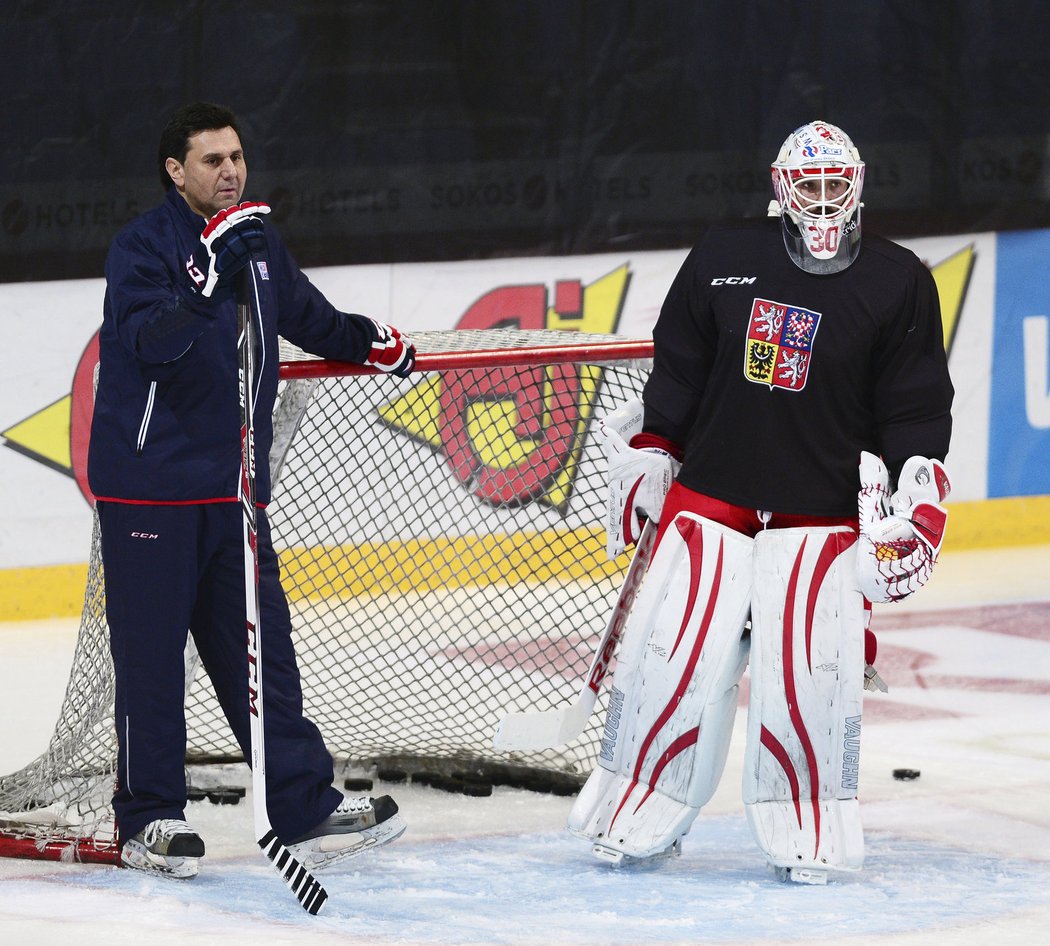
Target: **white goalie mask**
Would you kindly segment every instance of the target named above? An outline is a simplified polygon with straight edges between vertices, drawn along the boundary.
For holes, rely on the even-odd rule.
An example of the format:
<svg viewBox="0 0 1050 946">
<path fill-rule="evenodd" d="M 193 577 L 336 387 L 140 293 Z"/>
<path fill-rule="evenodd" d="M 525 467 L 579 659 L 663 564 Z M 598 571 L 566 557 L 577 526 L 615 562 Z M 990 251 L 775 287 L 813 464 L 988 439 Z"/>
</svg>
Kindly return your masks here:
<svg viewBox="0 0 1050 946">
<path fill-rule="evenodd" d="M 771 168 L 775 199 L 769 211 L 781 217 L 786 248 L 792 260 L 806 272 L 823 275 L 841 272 L 856 259 L 860 248 L 862 193 L 864 165 L 851 139 L 838 127 L 822 121 L 814 121 L 797 129 L 787 138 Z"/>
</svg>

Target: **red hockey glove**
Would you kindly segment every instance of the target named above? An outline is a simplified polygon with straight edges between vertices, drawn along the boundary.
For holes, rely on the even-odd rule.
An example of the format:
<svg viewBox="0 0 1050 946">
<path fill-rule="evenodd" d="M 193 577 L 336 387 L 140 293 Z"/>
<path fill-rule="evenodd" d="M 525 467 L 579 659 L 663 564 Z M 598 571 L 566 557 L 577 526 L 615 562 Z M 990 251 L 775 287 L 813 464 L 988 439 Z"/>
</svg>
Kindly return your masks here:
<svg viewBox="0 0 1050 946">
<path fill-rule="evenodd" d="M 369 319 L 376 336 L 366 357 L 365 363 L 401 378 L 407 377 L 413 369 L 415 362 L 415 347 L 411 340 L 391 326 Z"/>
<path fill-rule="evenodd" d="M 271 209 L 266 203 L 247 201 L 220 211 L 209 220 L 200 238 L 207 252 L 209 267 L 206 281 L 202 291 L 202 296 L 211 297 L 216 287 L 227 285 L 235 274 L 257 253 L 261 253 L 266 248 L 262 218 L 258 215 L 270 213 Z"/>
</svg>

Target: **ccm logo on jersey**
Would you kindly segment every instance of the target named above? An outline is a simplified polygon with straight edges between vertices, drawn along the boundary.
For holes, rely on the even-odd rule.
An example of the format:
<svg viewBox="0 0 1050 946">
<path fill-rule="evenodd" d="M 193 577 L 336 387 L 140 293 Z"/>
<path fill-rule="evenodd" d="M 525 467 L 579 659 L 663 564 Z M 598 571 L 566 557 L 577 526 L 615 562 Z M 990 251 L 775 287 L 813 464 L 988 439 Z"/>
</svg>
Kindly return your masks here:
<svg viewBox="0 0 1050 946">
<path fill-rule="evenodd" d="M 139 532 L 131 532 L 130 535 L 132 538 L 147 539 L 159 539 L 159 534 Z"/>
<path fill-rule="evenodd" d="M 757 276 L 728 276 L 726 277 L 714 277 L 709 285 L 715 286 L 720 285 L 748 285 L 757 282 Z"/>
</svg>

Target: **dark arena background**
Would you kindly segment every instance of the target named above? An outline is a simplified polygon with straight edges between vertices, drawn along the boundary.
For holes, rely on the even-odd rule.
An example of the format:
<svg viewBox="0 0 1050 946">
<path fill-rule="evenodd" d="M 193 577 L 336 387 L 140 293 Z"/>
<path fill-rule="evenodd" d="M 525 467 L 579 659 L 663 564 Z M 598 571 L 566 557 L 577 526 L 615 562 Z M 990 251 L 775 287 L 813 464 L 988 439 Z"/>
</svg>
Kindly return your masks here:
<svg viewBox="0 0 1050 946">
<path fill-rule="evenodd" d="M 0 18 L 3 136 L 0 146 L 0 281 L 99 276 L 108 241 L 123 224 L 161 198 L 154 166 L 159 131 L 173 107 L 199 98 L 228 104 L 241 116 L 250 169 L 249 195 L 269 201 L 290 247 L 303 266 L 641 250 L 689 246 L 705 223 L 729 216 L 763 214 L 769 195 L 768 164 L 791 129 L 817 117 L 839 124 L 855 139 L 867 164 L 865 224 L 893 237 L 1040 227 L 1050 224 L 1047 136 L 1050 131 L 1050 8 L 1041 3 L 889 0 L 839 3 L 540 0 L 483 3 L 476 0 L 328 0 L 156 3 L 5 0 Z"/>
<path fill-rule="evenodd" d="M 1050 3 L 1040 0 L 407 0 L 0 0 L 0 844 L 0 945 L 295 946 L 826 946 L 1028 946 L 1049 940 L 1050 910 Z M 677 856 L 615 869 L 565 828 L 604 739 L 625 610 L 616 608 L 630 557 L 606 555 L 608 460 L 597 423 L 644 390 L 661 302 L 707 225 L 768 212 L 771 161 L 794 128 L 817 119 L 843 127 L 866 162 L 862 232 L 893 238 L 931 270 L 954 387 L 947 534 L 931 583 L 912 599 L 873 607 L 878 672 L 890 691 L 866 693 L 859 764 L 854 714 L 841 756 L 858 787 L 865 835 L 865 868 L 816 886 L 779 883 L 749 828 L 743 802 L 750 672 L 743 676 L 724 774 Z M 335 757 L 340 791 L 394 796 L 408 826 L 404 837 L 322 876 L 329 899 L 321 917 L 306 913 L 257 846 L 254 781 L 196 656 L 189 652 L 186 819 L 208 844 L 200 876 L 190 884 L 119 868 L 112 803 L 117 726 L 99 532 L 86 470 L 106 289 L 104 259 L 117 232 L 163 199 L 156 160 L 159 135 L 175 108 L 202 99 L 236 111 L 249 170 L 245 199 L 263 200 L 295 259 L 333 306 L 388 322 L 413 338 L 420 358 L 408 379 L 368 373 L 283 348 L 276 446 L 266 459 L 277 488 L 268 513 L 293 616 L 305 707 Z M 770 281 L 736 260 L 712 279 L 780 306 Z M 547 750 L 495 739 L 508 715 L 524 729 L 558 727 L 559 745 Z M 778 474 L 785 460 L 764 441 L 747 453 Z M 905 416 L 915 395 L 877 401 Z M 874 310 L 889 297 L 875 291 L 856 301 Z"/>
</svg>

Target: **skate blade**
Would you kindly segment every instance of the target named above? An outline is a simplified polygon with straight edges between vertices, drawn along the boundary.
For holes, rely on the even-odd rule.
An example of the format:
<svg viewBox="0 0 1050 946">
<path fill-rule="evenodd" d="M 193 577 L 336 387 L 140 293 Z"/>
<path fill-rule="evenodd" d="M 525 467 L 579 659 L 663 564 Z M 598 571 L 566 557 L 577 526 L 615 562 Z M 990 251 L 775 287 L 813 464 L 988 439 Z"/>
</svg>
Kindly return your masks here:
<svg viewBox="0 0 1050 946">
<path fill-rule="evenodd" d="M 372 849 L 394 841 L 405 832 L 407 825 L 397 814 L 366 831 L 343 835 L 331 835 L 289 847 L 289 851 L 309 870 L 319 872 L 325 871 Z"/>
<path fill-rule="evenodd" d="M 681 840 L 677 839 L 663 851 L 647 856 L 639 856 L 627 855 L 623 851 L 598 844 L 592 845 L 592 855 L 596 858 L 615 867 L 621 867 L 631 865 L 650 864 L 664 859 L 681 855 Z"/>
<path fill-rule="evenodd" d="M 616 867 L 622 866 L 627 856 L 621 851 L 601 846 L 596 844 L 592 846 L 592 855 L 597 859 Z"/>
<path fill-rule="evenodd" d="M 809 885 L 826 885 L 828 881 L 828 871 L 823 869 L 815 868 L 787 867 L 775 867 L 774 870 L 778 880 L 782 882 L 790 882 Z"/>
</svg>

